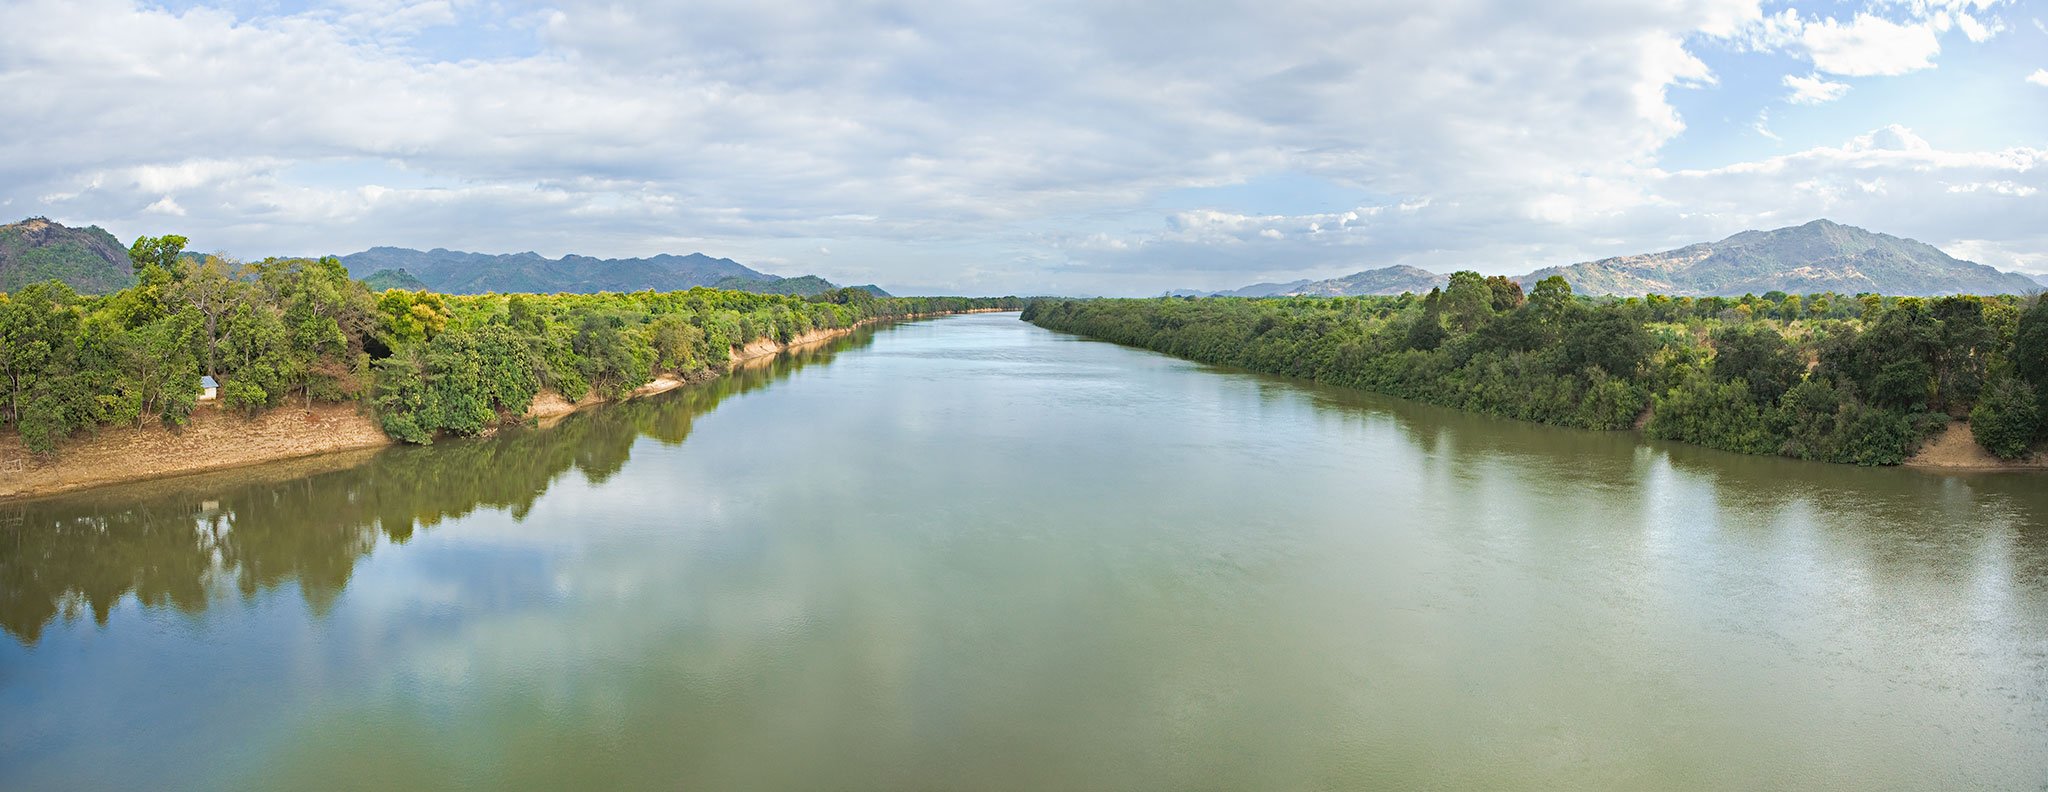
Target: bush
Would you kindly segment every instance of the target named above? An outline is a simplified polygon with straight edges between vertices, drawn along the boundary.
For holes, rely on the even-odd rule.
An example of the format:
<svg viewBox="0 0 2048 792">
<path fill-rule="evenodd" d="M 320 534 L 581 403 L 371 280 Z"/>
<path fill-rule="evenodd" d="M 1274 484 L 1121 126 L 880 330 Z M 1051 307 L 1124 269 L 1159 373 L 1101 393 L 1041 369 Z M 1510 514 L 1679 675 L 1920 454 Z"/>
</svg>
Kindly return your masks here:
<svg viewBox="0 0 2048 792">
<path fill-rule="evenodd" d="M 1970 425 L 1977 443 L 1987 451 L 2002 459 L 2016 459 L 2025 455 L 2032 441 L 2040 432 L 2041 424 L 2036 393 L 2030 385 L 2013 377 L 2005 377 L 1994 381 L 1983 393 L 1970 415 Z"/>
<path fill-rule="evenodd" d="M 1650 435 L 1657 438 L 1682 441 L 1743 453 L 1771 454 L 1776 448 L 1764 411 L 1753 401 L 1748 384 L 1741 380 L 1719 382 L 1696 376 L 1656 398 L 1654 415 L 1647 428 Z"/>
</svg>

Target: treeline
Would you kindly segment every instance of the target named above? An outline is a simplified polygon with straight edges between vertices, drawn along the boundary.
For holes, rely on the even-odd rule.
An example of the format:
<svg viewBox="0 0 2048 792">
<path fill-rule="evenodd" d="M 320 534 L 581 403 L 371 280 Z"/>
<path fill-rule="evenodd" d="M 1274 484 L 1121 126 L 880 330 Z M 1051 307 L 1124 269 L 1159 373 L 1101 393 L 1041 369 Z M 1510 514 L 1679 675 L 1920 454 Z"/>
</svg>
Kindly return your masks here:
<svg viewBox="0 0 2048 792">
<path fill-rule="evenodd" d="M 1902 297 L 1771 294 L 1739 298 L 1582 298 L 1560 277 L 1547 278 L 1525 294 L 1512 280 L 1460 271 L 1444 289 L 1395 297 L 1037 300 L 1025 307 L 1024 318 L 1041 326 L 1203 361 L 1310 379 L 1506 417 L 1591 429 L 1625 429 L 1643 420 L 1650 435 L 1740 452 L 1869 465 L 1898 464 L 1953 417 L 1968 420 L 1980 445 L 2001 458 L 2021 457 L 2048 429 L 2048 300 L 2037 297 Z"/>
<path fill-rule="evenodd" d="M 704 289 L 661 293 L 450 296 L 399 290 L 372 293 L 334 259 L 270 259 L 250 264 L 183 254 L 184 237 L 140 237 L 128 251 L 137 285 L 102 296 L 81 296 L 59 281 L 36 283 L 0 297 L 0 426 L 17 430 L 30 450 L 47 453 L 72 432 L 152 420 L 171 427 L 186 423 L 197 404 L 202 374 L 216 378 L 223 407 L 251 413 L 287 402 L 367 402 L 393 438 L 425 444 L 441 433 L 472 434 L 523 414 L 539 390 L 550 387 L 574 399 L 590 393 L 616 398 L 662 373 L 686 377 L 723 365 L 734 348 L 765 339 L 785 342 L 815 330 L 847 327 L 868 320 L 1022 305 L 1016 298 L 877 297 L 862 289 L 839 289 L 805 298 Z"/>
</svg>

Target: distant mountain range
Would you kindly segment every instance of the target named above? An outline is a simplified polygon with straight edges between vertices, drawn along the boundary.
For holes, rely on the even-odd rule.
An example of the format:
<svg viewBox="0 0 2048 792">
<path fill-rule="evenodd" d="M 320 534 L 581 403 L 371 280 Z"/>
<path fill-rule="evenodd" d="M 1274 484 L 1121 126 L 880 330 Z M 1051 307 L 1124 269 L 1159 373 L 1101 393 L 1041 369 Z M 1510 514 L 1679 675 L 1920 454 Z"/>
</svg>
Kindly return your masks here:
<svg viewBox="0 0 2048 792">
<path fill-rule="evenodd" d="M 682 290 L 702 286 L 766 293 L 810 295 L 840 287 L 816 275 L 786 278 L 757 271 L 732 260 L 695 253 L 682 256 L 663 254 L 647 258 L 602 259 L 572 254 L 553 260 L 532 252 L 513 254 L 487 254 L 437 249 L 425 251 L 393 247 L 378 247 L 339 257 L 352 274 L 367 273 L 369 278 L 400 271 L 435 291 L 454 294 L 498 293 L 578 293 Z M 884 297 L 888 294 L 872 284 L 860 287 Z"/>
<path fill-rule="evenodd" d="M 1578 294 L 1698 296 L 1732 296 L 1776 290 L 1791 293 L 1835 292 L 1845 294 L 1872 292 L 1890 295 L 1918 295 L 2028 293 L 2048 284 L 2048 276 L 2028 276 L 1954 258 L 1931 245 L 1823 220 L 1769 231 L 1745 231 L 1716 242 L 1700 243 L 1664 252 L 1617 257 L 1543 269 L 1515 278 L 1526 288 L 1550 275 L 1562 275 Z M 1327 280 L 1255 285 L 1230 292 L 1213 292 L 1207 296 L 1354 296 L 1423 292 L 1446 283 L 1448 277 L 1411 267 L 1394 266 Z"/>
<path fill-rule="evenodd" d="M 32 217 L 16 223 L 0 225 L 0 292 L 13 292 L 28 284 L 53 279 L 61 280 L 83 293 L 106 293 L 134 285 L 134 276 L 125 245 L 100 227 L 70 228 L 41 217 Z"/>
<path fill-rule="evenodd" d="M 346 268 L 373 289 L 425 289 L 454 294 L 529 292 L 668 291 L 703 286 L 756 292 L 808 296 L 840 287 L 815 275 L 786 278 L 754 270 L 731 260 L 694 253 L 682 256 L 664 254 L 648 258 L 604 259 L 573 255 L 551 260 L 534 253 L 495 255 L 437 249 L 426 251 L 392 247 L 380 247 L 339 257 Z M 82 293 L 107 293 L 135 283 L 125 245 L 100 227 L 71 228 L 40 217 L 0 226 L 0 292 L 13 291 L 34 282 L 58 278 Z M 883 297 L 888 293 L 870 283 L 857 287 Z"/>
</svg>

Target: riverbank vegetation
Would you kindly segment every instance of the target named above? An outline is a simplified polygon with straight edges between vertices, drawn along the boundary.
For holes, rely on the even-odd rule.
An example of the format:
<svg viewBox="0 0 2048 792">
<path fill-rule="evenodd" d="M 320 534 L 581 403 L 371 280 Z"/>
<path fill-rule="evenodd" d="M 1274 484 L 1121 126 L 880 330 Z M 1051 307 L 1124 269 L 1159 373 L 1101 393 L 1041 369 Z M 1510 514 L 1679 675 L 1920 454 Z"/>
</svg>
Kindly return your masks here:
<svg viewBox="0 0 2048 792">
<path fill-rule="evenodd" d="M 854 287 L 802 298 L 698 288 L 680 292 L 450 296 L 404 289 L 374 292 L 352 279 L 337 259 L 271 259 L 249 264 L 183 253 L 185 238 L 165 236 L 139 238 L 129 251 L 136 285 L 102 296 L 81 296 L 58 280 L 32 284 L 0 297 L 0 427 L 19 432 L 27 449 L 49 454 L 66 435 L 103 426 L 149 422 L 182 426 L 199 403 L 202 374 L 216 378 L 222 408 L 251 413 L 291 402 L 361 402 L 373 408 L 387 433 L 405 442 L 426 443 L 442 433 L 473 434 L 521 415 L 541 389 L 616 399 L 660 374 L 688 378 L 723 366 L 735 348 L 764 340 L 780 342 L 873 320 L 1019 305 L 1014 298 L 879 297 Z"/>
<path fill-rule="evenodd" d="M 1444 289 L 1395 297 L 1034 300 L 1023 317 L 1041 326 L 1202 361 L 1315 380 L 1474 411 L 1556 425 L 1610 430 L 1642 425 L 1651 436 L 1746 453 L 1868 465 L 1898 464 L 1952 419 L 1967 419 L 1984 449 L 2005 460 L 2024 456 L 2048 429 L 2048 301 L 2035 297 L 1903 297 L 1770 294 L 1744 297 L 1591 299 L 1574 296 L 1562 277 L 1546 278 L 1526 293 L 1509 279 L 1460 271 Z"/>
</svg>

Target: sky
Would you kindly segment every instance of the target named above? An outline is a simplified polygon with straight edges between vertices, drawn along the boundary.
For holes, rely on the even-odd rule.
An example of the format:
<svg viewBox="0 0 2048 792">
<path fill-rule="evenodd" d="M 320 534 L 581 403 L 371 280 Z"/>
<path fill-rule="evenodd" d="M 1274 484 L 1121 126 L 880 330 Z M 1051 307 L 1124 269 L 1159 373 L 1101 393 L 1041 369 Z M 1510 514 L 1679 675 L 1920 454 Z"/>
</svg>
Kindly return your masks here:
<svg viewBox="0 0 2048 792">
<path fill-rule="evenodd" d="M 1498 274 L 1672 247 L 1823 218 L 1937 244 L 1952 254 L 2009 270 L 2048 274 L 2048 0 L 1477 0 L 913 2 L 394 0 L 176 2 L 0 0 L 0 216 L 100 225 L 122 238 L 177 232 L 199 249 L 243 257 L 342 254 L 378 245 L 618 257 L 701 251 L 783 275 L 812 274 L 909 293 L 1135 295 L 1330 276 L 1397 264 Z"/>
</svg>

